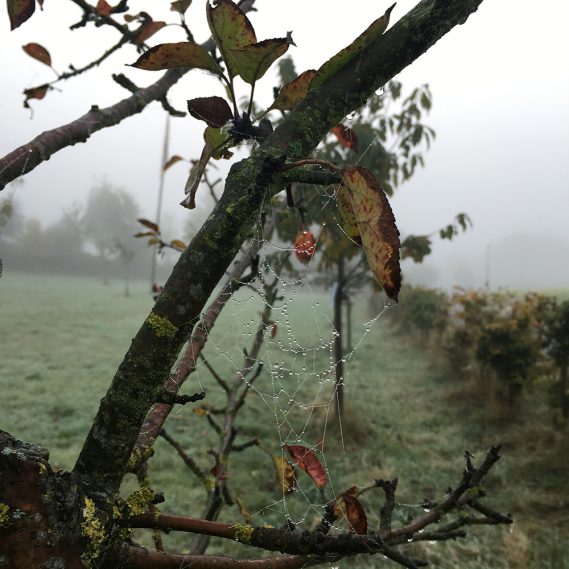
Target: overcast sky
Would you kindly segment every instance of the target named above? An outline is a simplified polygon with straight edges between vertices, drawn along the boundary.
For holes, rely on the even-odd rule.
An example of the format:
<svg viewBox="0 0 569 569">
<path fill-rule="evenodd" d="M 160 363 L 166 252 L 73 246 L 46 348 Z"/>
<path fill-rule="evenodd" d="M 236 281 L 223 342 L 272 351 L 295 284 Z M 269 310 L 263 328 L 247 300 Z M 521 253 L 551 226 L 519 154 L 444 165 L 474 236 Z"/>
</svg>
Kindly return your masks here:
<svg viewBox="0 0 569 569">
<path fill-rule="evenodd" d="M 391 202 L 402 233 L 427 233 L 449 222 L 457 212 L 468 212 L 475 228 L 452 243 L 435 243 L 435 254 L 419 269 L 408 269 L 408 275 L 438 285 L 458 284 L 481 286 L 486 278 L 488 260 L 491 286 L 507 285 L 515 287 L 569 286 L 569 34 L 565 31 L 569 17 L 568 0 L 533 2 L 522 0 L 486 0 L 464 25 L 455 28 L 400 76 L 406 92 L 423 83 L 430 83 L 434 107 L 427 121 L 437 132 L 437 140 L 426 158 L 426 167 L 398 191 Z M 140 86 L 156 81 L 160 72 L 143 72 L 124 66 L 138 58 L 134 47 L 126 47 L 97 70 L 58 85 L 62 91 L 51 91 L 43 101 L 32 101 L 34 117 L 22 105 L 22 90 L 49 81 L 53 72 L 21 51 L 22 44 L 38 42 L 50 50 L 54 67 L 62 72 L 70 62 L 79 68 L 117 40 L 115 30 L 88 28 L 69 33 L 68 28 L 81 13 L 68 2 L 47 0 L 44 9 L 11 34 L 4 1 L 0 5 L 0 57 L 2 64 L 0 119 L 0 154 L 5 154 L 44 131 L 84 115 L 91 105 L 107 106 L 128 95 L 110 79 L 111 73 L 124 72 Z M 62 151 L 24 177 L 25 185 L 16 191 L 16 200 L 26 216 L 38 217 L 45 225 L 56 220 L 65 206 L 84 201 L 89 189 L 104 179 L 135 194 L 145 216 L 154 217 L 164 124 L 164 111 L 156 102 L 139 115 L 94 135 L 89 142 Z M 250 16 L 259 38 L 281 37 L 290 29 L 298 47 L 291 49 L 298 71 L 317 67 L 350 42 L 390 5 L 372 0 L 335 1 L 325 0 L 257 0 L 258 11 Z M 180 208 L 187 168 L 177 164 L 166 174 L 165 219 L 172 227 L 200 214 Z M 170 152 L 193 158 L 200 156 L 202 125 L 191 118 L 173 119 Z M 215 81 L 198 71 L 191 71 L 173 90 L 169 100 L 183 111 L 187 98 L 223 93 Z M 208 37 L 204 0 L 194 0 L 187 19 L 199 42 Z M 173 20 L 168 0 L 131 0 L 132 11 L 147 10 L 157 19 Z M 151 44 L 184 40 L 180 28 L 165 28 L 152 38 Z M 260 101 L 270 105 L 273 81 L 268 73 L 258 94 Z M 402 0 L 391 15 L 395 22 L 417 2 Z M 239 94 L 249 93 L 243 83 Z"/>
</svg>

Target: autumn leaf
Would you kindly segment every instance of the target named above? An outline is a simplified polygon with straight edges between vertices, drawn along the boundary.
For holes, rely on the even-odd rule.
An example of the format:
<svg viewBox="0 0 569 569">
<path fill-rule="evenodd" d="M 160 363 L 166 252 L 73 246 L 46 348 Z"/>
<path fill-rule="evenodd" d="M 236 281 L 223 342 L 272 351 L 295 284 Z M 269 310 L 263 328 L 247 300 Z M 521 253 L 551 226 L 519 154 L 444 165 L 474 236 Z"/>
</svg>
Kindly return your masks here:
<svg viewBox="0 0 569 569">
<path fill-rule="evenodd" d="M 24 104 L 24 108 L 30 108 L 28 102 L 31 99 L 35 99 L 39 100 L 43 99 L 48 91 L 51 87 L 47 84 L 24 90 L 25 99 Z"/>
<path fill-rule="evenodd" d="M 310 83 L 317 72 L 314 70 L 307 70 L 301 74 L 294 80 L 284 85 L 280 90 L 275 100 L 269 109 L 287 110 L 291 110 L 300 102 L 304 99 L 309 90 Z"/>
<path fill-rule="evenodd" d="M 202 69 L 219 75 L 221 72 L 214 60 L 205 48 L 191 42 L 179 42 L 177 43 L 168 43 L 160 44 L 151 48 L 140 56 L 131 66 L 141 69 L 153 71 L 180 67 Z"/>
<path fill-rule="evenodd" d="M 292 39 L 291 32 L 288 32 L 286 38 L 270 39 L 238 48 L 234 48 L 230 50 L 234 65 L 234 71 L 238 75 L 246 82 L 250 84 L 254 83 L 265 74 L 274 61 L 283 55 L 288 49 L 289 45 L 295 45 Z"/>
<path fill-rule="evenodd" d="M 223 127 L 227 122 L 233 118 L 233 113 L 227 102 L 223 98 L 216 96 L 202 97 L 193 99 L 187 101 L 188 111 L 193 117 L 206 122 L 210 127 L 219 128 Z"/>
<path fill-rule="evenodd" d="M 226 64 L 229 75 L 233 77 L 238 74 L 236 70 L 235 63 L 232 50 L 251 44 L 255 44 L 257 40 L 255 32 L 249 20 L 245 14 L 235 3 L 230 0 L 218 0 L 214 7 L 208 1 L 206 5 L 207 20 L 214 40 Z"/>
<path fill-rule="evenodd" d="M 37 43 L 28 43 L 21 48 L 30 56 L 46 65 L 51 67 L 51 58 L 50 54 L 46 48 Z"/>
<path fill-rule="evenodd" d="M 31 17 L 35 10 L 35 0 L 7 0 L 7 9 L 11 26 L 11 31 L 18 27 Z"/>
<path fill-rule="evenodd" d="M 327 484 L 327 475 L 325 470 L 320 463 L 313 451 L 303 446 L 297 445 L 285 445 L 285 449 L 290 455 L 296 464 L 310 476 L 318 488 L 321 489 Z"/>
<path fill-rule="evenodd" d="M 172 155 L 163 166 L 163 171 L 167 170 L 176 163 L 183 160 L 182 156 L 176 155 Z"/>
<path fill-rule="evenodd" d="M 173 2 L 171 2 L 171 11 L 175 11 L 181 13 L 179 14 L 184 14 L 186 11 L 190 6 L 192 2 L 192 0 L 177 0 Z"/>
<path fill-rule="evenodd" d="M 160 230 L 158 225 L 144 218 L 138 218 L 137 220 L 139 223 L 155 232 L 156 234 L 160 234 Z"/>
<path fill-rule="evenodd" d="M 149 231 L 145 232 L 138 232 L 133 235 L 136 238 L 140 238 L 144 237 L 155 236 L 156 234 L 156 233 L 152 231 Z"/>
<path fill-rule="evenodd" d="M 185 250 L 187 246 L 183 241 L 176 239 L 175 239 L 170 242 L 170 244 L 171 246 L 181 251 L 183 251 Z"/>
<path fill-rule="evenodd" d="M 294 469 L 287 459 L 282 456 L 275 456 L 273 458 L 281 491 L 284 494 L 290 493 L 296 490 L 296 477 Z"/>
<path fill-rule="evenodd" d="M 356 152 L 357 152 L 358 148 L 358 140 L 356 135 L 354 131 L 348 127 L 340 123 L 330 130 L 336 137 L 340 143 L 342 145 Z"/>
<path fill-rule="evenodd" d="M 397 301 L 398 294 L 401 286 L 401 274 L 399 260 L 400 255 L 399 251 L 400 247 L 399 232 L 396 226 L 395 219 L 385 193 L 371 171 L 365 168 L 353 166 L 344 170 L 342 185 L 338 193 L 347 190 L 349 199 L 357 224 L 366 256 L 375 278 L 389 297 Z M 342 190 L 343 185 L 346 190 Z"/>
<path fill-rule="evenodd" d="M 349 191 L 345 185 L 341 185 L 338 190 L 336 197 L 340 216 L 341 226 L 346 236 L 358 245 L 362 245 L 362 241 L 359 229 L 357 223 Z"/>
<path fill-rule="evenodd" d="M 210 414 L 213 409 L 213 405 L 204 403 L 198 407 L 193 408 L 192 411 L 195 415 L 200 416 L 206 416 Z"/>
<path fill-rule="evenodd" d="M 357 486 L 353 486 L 334 500 L 333 506 L 335 519 L 345 517 L 350 525 L 351 529 L 356 533 L 362 535 L 367 533 L 367 517 L 361 504 L 357 498 L 359 490 Z"/>
<path fill-rule="evenodd" d="M 132 41 L 136 45 L 140 45 L 166 25 L 166 22 L 162 21 L 154 21 L 151 19 L 147 19 L 144 23 L 136 36 Z"/>
<path fill-rule="evenodd" d="M 150 246 L 155 245 L 160 243 L 160 239 L 156 238 L 152 238 L 148 240 L 147 245 Z"/>
<path fill-rule="evenodd" d="M 110 16 L 112 12 L 112 7 L 105 1 L 107 0 L 98 0 L 96 8 L 96 11 L 103 16 Z"/>
<path fill-rule="evenodd" d="M 220 128 L 213 128 L 208 126 L 204 132 L 204 141 L 209 144 L 213 148 L 211 157 L 217 160 L 222 159 L 230 159 L 234 154 L 228 150 L 228 147 L 232 145 L 226 132 Z"/>
<path fill-rule="evenodd" d="M 304 263 L 308 263 L 316 251 L 316 242 L 313 233 L 307 230 L 299 232 L 295 238 L 294 251 L 297 258 Z"/>
<path fill-rule="evenodd" d="M 392 4 L 381 17 L 376 20 L 353 42 L 330 59 L 319 69 L 310 86 L 311 89 L 318 89 L 324 82 L 343 68 L 367 47 L 381 36 L 388 27 L 390 15 L 396 4 Z"/>
</svg>

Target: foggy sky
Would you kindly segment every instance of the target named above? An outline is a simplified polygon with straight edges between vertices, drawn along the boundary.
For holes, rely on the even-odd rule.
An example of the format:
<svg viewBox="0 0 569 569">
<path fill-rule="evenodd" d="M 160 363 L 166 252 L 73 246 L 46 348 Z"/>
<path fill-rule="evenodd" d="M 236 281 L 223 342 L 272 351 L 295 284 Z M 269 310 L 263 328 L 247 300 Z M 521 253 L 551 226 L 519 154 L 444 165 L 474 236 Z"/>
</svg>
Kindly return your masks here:
<svg viewBox="0 0 569 569">
<path fill-rule="evenodd" d="M 436 142 L 426 156 L 426 167 L 398 190 L 391 203 L 402 233 L 428 233 L 450 222 L 457 212 L 468 212 L 475 228 L 452 243 L 435 241 L 434 253 L 423 266 L 409 269 L 408 276 L 432 285 L 483 285 L 488 277 L 492 286 L 532 287 L 569 286 L 569 166 L 567 156 L 569 124 L 569 36 L 566 32 L 569 2 L 560 0 L 539 3 L 517 0 L 485 1 L 463 26 L 455 28 L 399 76 L 407 95 L 414 86 L 429 82 L 433 96 L 433 110 L 425 121 L 437 131 Z M 11 34 L 4 1 L 0 5 L 0 56 L 2 64 L 0 119 L 0 153 L 4 155 L 43 131 L 79 117 L 94 104 L 105 107 L 129 95 L 109 78 L 112 73 L 123 72 L 140 86 L 156 81 L 161 72 L 144 72 L 124 66 L 138 58 L 132 45 L 120 51 L 99 69 L 58 85 L 59 91 L 50 91 L 43 101 L 32 101 L 34 119 L 22 105 L 22 90 L 51 80 L 53 72 L 21 51 L 22 44 L 38 42 L 50 50 L 55 68 L 62 72 L 70 62 L 77 67 L 89 62 L 118 39 L 114 30 L 88 28 L 70 32 L 66 29 L 79 18 L 80 10 L 59 0 L 51 3 Z M 25 185 L 15 191 L 15 200 L 26 216 L 38 217 L 45 225 L 56 220 L 62 209 L 75 201 L 84 202 L 90 188 L 104 179 L 135 194 L 145 217 L 154 218 L 165 116 L 161 106 L 155 102 L 141 114 L 94 135 L 87 143 L 66 148 L 24 177 Z M 291 29 L 298 48 L 290 48 L 298 71 L 317 67 L 365 29 L 390 3 L 371 0 L 336 1 L 322 0 L 276 2 L 269 0 L 257 0 L 258 12 L 249 15 L 259 39 L 284 36 Z M 178 164 L 167 173 L 163 225 L 174 228 L 205 213 L 183 210 L 180 203 L 188 167 Z M 170 153 L 196 159 L 201 151 L 203 125 L 189 117 L 173 120 Z M 185 76 L 168 97 L 174 106 L 184 111 L 186 98 L 224 93 L 216 81 L 196 69 Z M 203 0 L 194 0 L 187 17 L 198 42 L 208 37 Z M 167 2 L 132 2 L 134 10 L 147 8 L 154 18 L 174 21 Z M 180 28 L 164 28 L 148 42 L 153 44 L 184 39 Z M 274 80 L 269 72 L 257 87 L 259 99 L 269 106 Z M 402 0 L 391 15 L 394 22 L 417 2 Z M 249 95 L 248 85 L 238 83 L 239 96 Z M 205 204 L 206 191 L 201 187 L 197 201 Z"/>
</svg>

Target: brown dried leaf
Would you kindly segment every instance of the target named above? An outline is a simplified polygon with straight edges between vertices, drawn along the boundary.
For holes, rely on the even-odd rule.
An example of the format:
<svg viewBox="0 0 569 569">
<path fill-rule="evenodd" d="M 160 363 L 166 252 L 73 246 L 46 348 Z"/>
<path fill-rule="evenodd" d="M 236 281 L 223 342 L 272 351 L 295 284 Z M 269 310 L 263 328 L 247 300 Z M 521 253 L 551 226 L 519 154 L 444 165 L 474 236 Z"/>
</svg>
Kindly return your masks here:
<svg viewBox="0 0 569 569">
<path fill-rule="evenodd" d="M 24 108 L 30 108 L 28 102 L 31 99 L 35 99 L 39 100 L 43 99 L 50 88 L 51 87 L 47 84 L 24 90 L 25 99 L 24 104 Z"/>
<path fill-rule="evenodd" d="M 353 166 L 344 170 L 342 185 L 346 187 L 367 258 L 375 278 L 384 289 L 387 295 L 397 301 L 398 294 L 401 286 L 401 274 L 399 261 L 400 253 L 400 246 L 399 233 L 392 210 L 384 191 L 371 171 L 365 168 Z"/>
<path fill-rule="evenodd" d="M 190 6 L 192 2 L 192 0 L 177 0 L 173 2 L 171 2 L 171 11 L 175 11 L 181 13 L 179 14 L 184 14 L 186 11 Z"/>
<path fill-rule="evenodd" d="M 275 456 L 273 458 L 281 491 L 285 494 L 293 492 L 296 488 L 296 475 L 294 469 L 287 459 L 282 456 Z"/>
<path fill-rule="evenodd" d="M 110 16 L 112 12 L 112 7 L 105 1 L 107 0 L 98 0 L 96 8 L 96 11 L 103 16 Z"/>
<path fill-rule="evenodd" d="M 327 475 L 325 470 L 312 450 L 300 445 L 285 445 L 285 449 L 291 456 L 297 465 L 309 475 L 320 490 L 327 484 Z"/>
<path fill-rule="evenodd" d="M 138 218 L 137 221 L 144 226 L 152 230 L 155 234 L 160 234 L 160 230 L 158 225 L 144 218 Z"/>
<path fill-rule="evenodd" d="M 179 251 L 183 251 L 185 250 L 187 246 L 183 241 L 176 239 L 175 239 L 170 242 L 170 244 L 171 246 L 179 250 Z"/>
<path fill-rule="evenodd" d="M 154 233 L 156 232 L 151 231 L 146 231 L 148 232 L 138 232 L 133 235 L 135 238 L 139 238 L 153 236 L 157 235 Z"/>
<path fill-rule="evenodd" d="M 51 58 L 50 54 L 46 48 L 37 43 L 29 43 L 21 47 L 28 55 L 37 60 L 43 63 L 48 66 L 51 66 Z"/>
<path fill-rule="evenodd" d="M 171 166 L 178 162 L 183 160 L 184 159 L 180 156 L 178 155 L 174 155 L 169 158 L 169 159 L 163 166 L 163 171 L 164 171 L 168 170 Z"/>
<path fill-rule="evenodd" d="M 7 0 L 7 9 L 11 26 L 11 31 L 18 27 L 31 17 L 35 10 L 35 0 Z"/>
<path fill-rule="evenodd" d="M 342 228 L 348 238 L 358 245 L 361 245 L 362 241 L 356 219 L 351 200 L 348 188 L 344 185 L 341 184 L 336 195 Z"/>
<path fill-rule="evenodd" d="M 357 152 L 358 148 L 358 140 L 356 135 L 354 131 L 348 127 L 340 123 L 330 130 L 337 138 L 340 144 L 356 152 Z"/>
<path fill-rule="evenodd" d="M 140 45 L 166 25 L 166 22 L 162 21 L 154 21 L 150 19 L 143 24 L 138 34 L 132 41 L 136 45 Z"/>
<path fill-rule="evenodd" d="M 187 101 L 188 111 L 196 119 L 205 121 L 210 127 L 217 128 L 223 127 L 227 122 L 233 118 L 233 113 L 228 103 L 222 98 L 215 95 L 210 97 L 202 97 L 193 99 Z"/>
<path fill-rule="evenodd" d="M 180 67 L 202 69 L 219 75 L 221 72 L 214 60 L 205 48 L 191 42 L 179 42 L 177 43 L 168 43 L 160 44 L 151 48 L 140 56 L 131 66 L 141 69 L 153 71 Z"/>
<path fill-rule="evenodd" d="M 316 73 L 316 70 L 307 70 L 299 75 L 296 79 L 286 84 L 281 88 L 277 97 L 269 109 L 287 110 L 291 110 L 300 102 L 304 99 L 309 90 L 310 84 Z"/>
</svg>

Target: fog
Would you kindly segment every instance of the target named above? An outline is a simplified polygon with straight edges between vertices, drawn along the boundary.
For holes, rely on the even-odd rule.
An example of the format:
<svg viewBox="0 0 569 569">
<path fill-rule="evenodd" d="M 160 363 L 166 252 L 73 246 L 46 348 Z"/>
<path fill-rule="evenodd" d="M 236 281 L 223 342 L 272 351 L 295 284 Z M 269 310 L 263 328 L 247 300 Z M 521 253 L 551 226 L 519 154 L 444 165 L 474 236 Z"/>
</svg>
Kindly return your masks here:
<svg viewBox="0 0 569 569">
<path fill-rule="evenodd" d="M 398 77 L 407 93 L 418 84 L 429 83 L 433 96 L 433 110 L 425 121 L 436 130 L 437 139 L 426 157 L 426 166 L 398 190 L 391 203 L 402 233 L 430 233 L 449 223 L 457 212 L 467 212 L 474 223 L 473 229 L 449 243 L 434 239 L 433 254 L 420 266 L 405 264 L 405 280 L 436 286 L 480 286 L 526 288 L 569 286 L 569 166 L 567 158 L 569 123 L 569 36 L 566 32 L 569 4 L 566 0 L 542 3 L 508 0 L 497 2 L 486 0 L 464 26 L 457 27 Z M 5 2 L 0 6 L 0 55 L 3 67 L 0 148 L 2 156 L 36 135 L 81 116 L 94 104 L 107 107 L 129 94 L 111 80 L 110 74 L 123 72 L 140 86 L 156 81 L 160 73 L 144 72 L 124 66 L 137 58 L 135 47 L 124 48 L 98 69 L 62 83 L 43 100 L 30 102 L 35 114 L 23 108 L 22 90 L 51 80 L 54 74 L 45 66 L 27 56 L 20 47 L 29 42 L 38 42 L 50 50 L 54 67 L 62 72 L 70 62 L 79 67 L 95 58 L 117 40 L 115 30 L 84 28 L 70 33 L 67 28 L 80 17 L 78 8 L 47 1 L 44 10 L 10 34 Z M 10 192 L 24 216 L 37 218 L 45 225 L 55 222 L 72 202 L 84 203 L 91 187 L 105 180 L 134 194 L 144 216 L 154 218 L 165 117 L 161 106 L 155 102 L 141 114 L 94 135 L 88 142 L 65 149 L 24 177 L 24 185 L 1 193 L 0 198 Z M 298 71 L 317 67 L 361 33 L 390 4 L 361 0 L 343 2 L 290 0 L 285 3 L 257 0 L 258 11 L 250 16 L 259 38 L 281 37 L 291 29 L 297 47 L 290 50 Z M 188 220 L 197 224 L 211 205 L 203 188 L 198 193 L 198 210 L 188 211 L 179 206 L 188 169 L 180 163 L 167 172 L 163 224 L 178 238 Z M 203 126 L 190 117 L 171 121 L 170 153 L 196 159 L 201 151 Z M 198 71 L 192 71 L 172 90 L 169 101 L 183 111 L 187 98 L 223 93 L 217 82 Z M 208 36 L 203 0 L 194 0 L 187 19 L 199 42 Z M 268 106 L 275 81 L 268 73 L 258 87 L 257 98 Z M 183 40 L 180 29 L 164 28 L 149 43 Z M 173 20 L 167 1 L 149 10 L 155 19 Z M 399 1 L 391 17 L 395 22 L 417 2 Z M 239 95 L 248 95 L 247 85 L 238 85 Z M 142 2 L 132 2 L 133 10 L 144 9 Z"/>
</svg>

